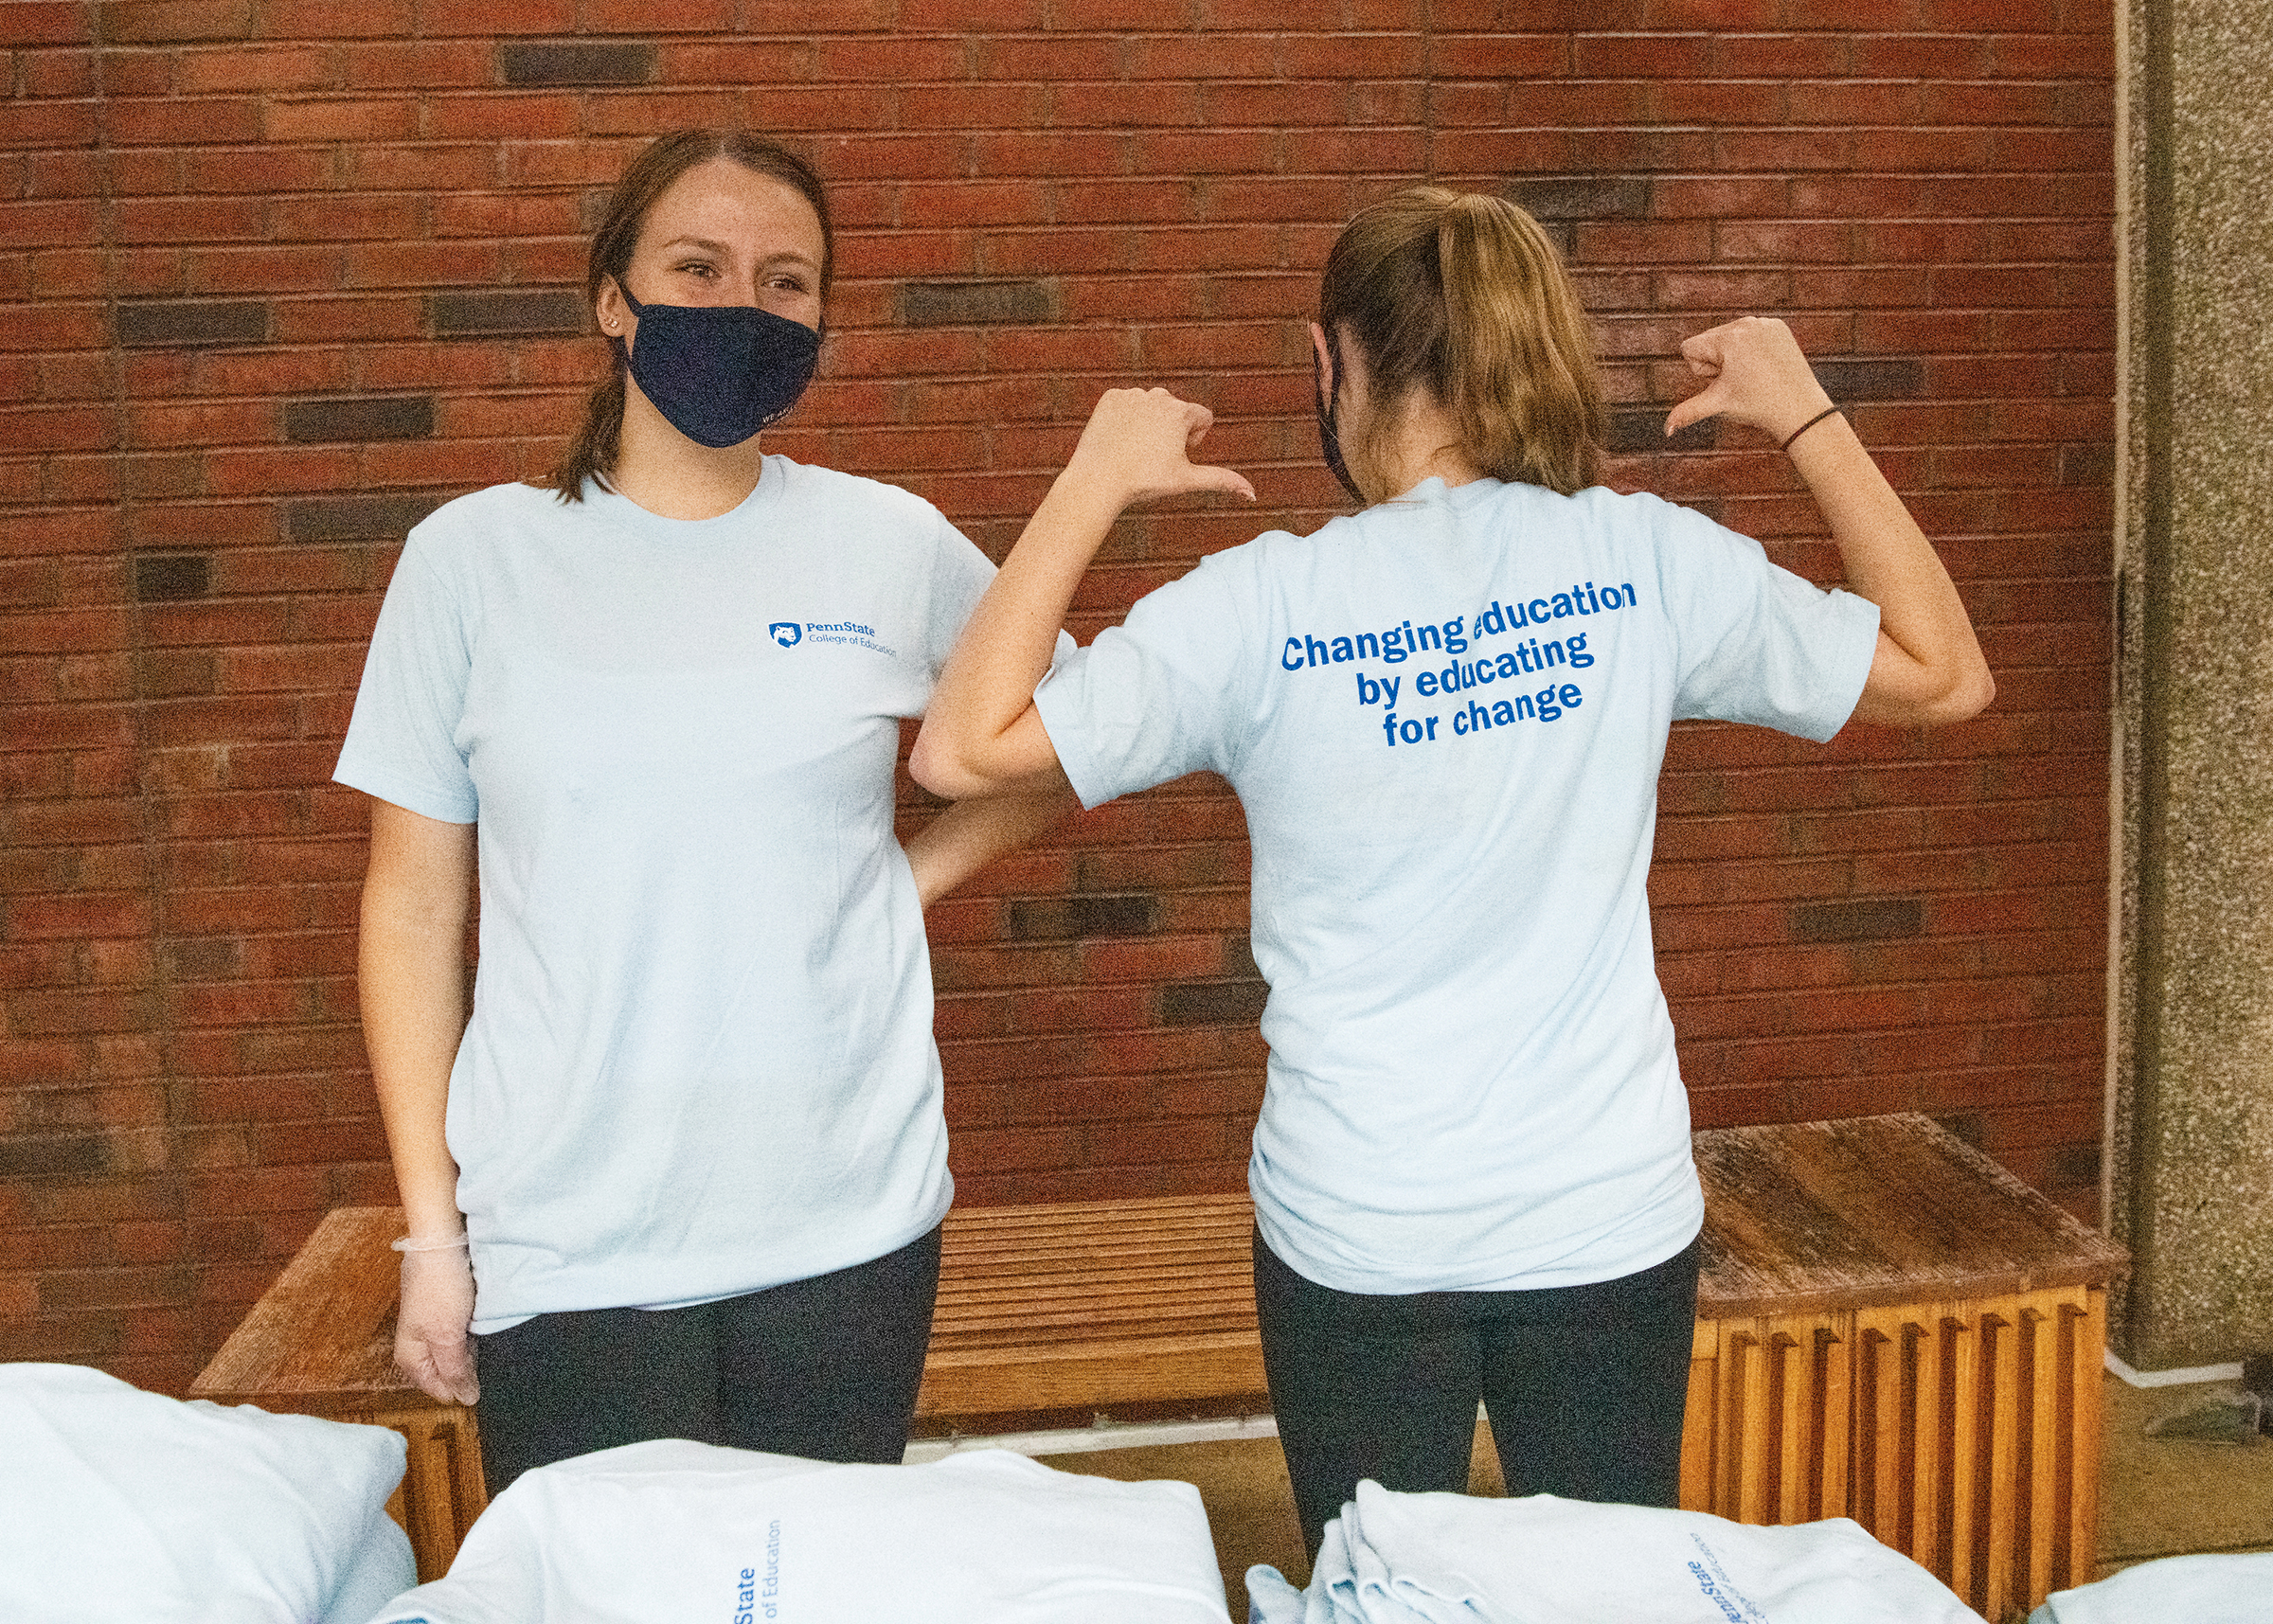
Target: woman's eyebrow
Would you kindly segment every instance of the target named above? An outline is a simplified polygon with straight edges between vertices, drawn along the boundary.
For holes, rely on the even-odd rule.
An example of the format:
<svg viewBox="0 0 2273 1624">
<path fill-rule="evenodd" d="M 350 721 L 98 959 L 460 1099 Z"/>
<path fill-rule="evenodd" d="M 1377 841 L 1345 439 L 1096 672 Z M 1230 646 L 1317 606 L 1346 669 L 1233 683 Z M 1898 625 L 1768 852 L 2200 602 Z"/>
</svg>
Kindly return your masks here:
<svg viewBox="0 0 2273 1624">
<path fill-rule="evenodd" d="M 700 249 L 725 258 L 731 258 L 730 245 L 719 241 L 689 236 L 671 239 L 661 246 L 666 253 L 685 248 Z M 763 257 L 759 263 L 770 266 L 786 260 L 809 266 L 816 264 L 811 258 L 796 250 L 782 250 Z"/>
</svg>

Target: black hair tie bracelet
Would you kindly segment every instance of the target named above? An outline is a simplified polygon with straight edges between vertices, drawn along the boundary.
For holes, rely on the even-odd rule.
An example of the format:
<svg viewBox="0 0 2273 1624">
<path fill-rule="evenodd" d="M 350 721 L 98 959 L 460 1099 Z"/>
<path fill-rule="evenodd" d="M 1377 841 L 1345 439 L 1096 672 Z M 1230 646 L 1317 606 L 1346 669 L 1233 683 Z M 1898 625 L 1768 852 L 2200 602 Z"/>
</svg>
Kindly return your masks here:
<svg viewBox="0 0 2273 1624">
<path fill-rule="evenodd" d="M 1840 413 L 1839 407 L 1834 404 L 1807 420 L 1783 440 L 1779 451 L 1786 451 L 1802 435 L 1817 424 Z"/>
</svg>

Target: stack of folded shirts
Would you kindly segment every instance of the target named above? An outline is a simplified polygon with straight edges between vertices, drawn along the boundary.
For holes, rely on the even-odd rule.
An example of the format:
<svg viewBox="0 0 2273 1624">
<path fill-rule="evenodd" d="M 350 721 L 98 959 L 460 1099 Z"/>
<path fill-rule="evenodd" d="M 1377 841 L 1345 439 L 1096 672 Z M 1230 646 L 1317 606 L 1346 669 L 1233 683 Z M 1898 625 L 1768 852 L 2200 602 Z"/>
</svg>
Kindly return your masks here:
<svg viewBox="0 0 2273 1624">
<path fill-rule="evenodd" d="M 72 1624 L 130 1620 L 183 1624 L 359 1624 L 416 1579 L 410 1542 L 384 1509 L 405 1470 L 405 1440 L 391 1430 L 150 1394 L 97 1370 L 68 1365 L 0 1364 L 0 1620 Z"/>
<path fill-rule="evenodd" d="M 2273 1552 L 2181 1556 L 2142 1563 L 2097 1582 L 2052 1594 L 2030 1618 L 2030 1624 L 2264 1624 L 2273 1618 Z"/>
<path fill-rule="evenodd" d="M 668 1439 L 601 1452 L 527 1472 L 492 1502 L 469 1533 L 447 1577 L 401 1596 L 371 1624 L 845 1624 L 857 1620 L 922 1619 L 931 1624 L 1229 1624 L 1209 1530 L 1195 1489 L 1180 1482 L 1123 1483 L 1059 1472 L 1005 1451 L 973 1451 L 922 1466 L 838 1465 Z"/>
<path fill-rule="evenodd" d="M 1980 1624 L 1979 1617 L 1930 1574 L 1845 1519 L 1788 1526 L 1751 1526 L 1699 1513 L 1567 1501 L 1547 1495 L 1496 1501 L 1449 1493 L 1396 1493 L 1367 1480 L 1328 1530 L 1307 1592 L 1297 1592 L 1270 1566 L 1249 1569 L 1250 1624 Z"/>
</svg>

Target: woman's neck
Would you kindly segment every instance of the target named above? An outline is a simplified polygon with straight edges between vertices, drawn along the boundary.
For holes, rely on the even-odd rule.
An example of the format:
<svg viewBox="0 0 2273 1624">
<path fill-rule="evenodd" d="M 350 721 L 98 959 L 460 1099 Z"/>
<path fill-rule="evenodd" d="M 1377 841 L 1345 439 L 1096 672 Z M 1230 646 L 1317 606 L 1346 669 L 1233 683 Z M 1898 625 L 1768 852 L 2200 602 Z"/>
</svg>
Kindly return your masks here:
<svg viewBox="0 0 2273 1624">
<path fill-rule="evenodd" d="M 1399 496 L 1431 476 L 1441 478 L 1448 490 L 1482 477 L 1482 472 L 1464 452 L 1456 415 L 1423 388 L 1415 387 L 1401 405 L 1395 426 L 1376 442 L 1373 450 L 1378 471 L 1387 484 L 1389 497 Z"/>
<path fill-rule="evenodd" d="M 757 488 L 763 467 L 759 436 L 722 450 L 701 446 L 672 427 L 627 377 L 625 405 L 616 464 L 608 478 L 613 489 L 644 509 L 662 517 L 688 521 L 712 518 L 733 510 Z"/>
</svg>

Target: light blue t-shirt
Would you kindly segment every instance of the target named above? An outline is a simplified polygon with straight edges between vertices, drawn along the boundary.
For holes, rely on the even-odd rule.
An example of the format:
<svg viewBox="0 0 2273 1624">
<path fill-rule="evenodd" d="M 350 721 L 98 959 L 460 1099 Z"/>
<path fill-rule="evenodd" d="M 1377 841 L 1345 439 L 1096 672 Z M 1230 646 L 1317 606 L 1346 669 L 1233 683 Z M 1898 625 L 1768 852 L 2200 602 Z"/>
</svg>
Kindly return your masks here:
<svg viewBox="0 0 2273 1624">
<path fill-rule="evenodd" d="M 1299 538 L 1279 531 L 1219 554 L 1139 601 L 1127 619 L 1045 678 L 1035 701 L 1068 777 L 1088 807 L 1202 768 L 1227 777 L 1245 811 L 1252 845 L 1252 953 L 1272 989 L 1261 1024 L 1271 1060 L 1249 1169 L 1260 1228 L 1271 1249 L 1309 1279 L 1351 1293 L 1535 1289 L 1614 1279 L 1670 1258 L 1697 1233 L 1703 1214 L 1671 1023 L 1656 978 L 1646 896 L 1658 773 L 1672 721 L 1706 717 L 1758 723 L 1820 741 L 1837 732 L 1859 696 L 1876 646 L 1877 608 L 1845 592 L 1826 593 L 1769 562 L 1758 544 L 1654 497 L 1590 490 L 1572 497 L 1488 478 L 1449 490 L 1433 478 L 1405 496 Z"/>
<path fill-rule="evenodd" d="M 893 824 L 897 719 L 916 717 L 993 566 L 930 505 L 896 488 L 770 456 L 754 492 L 729 514 L 696 522 L 663 519 L 594 486 L 578 506 L 524 485 L 498 486 L 447 504 L 412 531 L 380 615 L 336 778 L 430 818 L 479 824 L 480 956 L 472 1016 L 451 1076 L 446 1125 L 478 1284 L 474 1330 L 486 1334 L 547 1311 L 681 1305 L 764 1288 L 879 1258 L 930 1230 L 951 1203 L 927 955 L 919 898 Z"/>
</svg>

